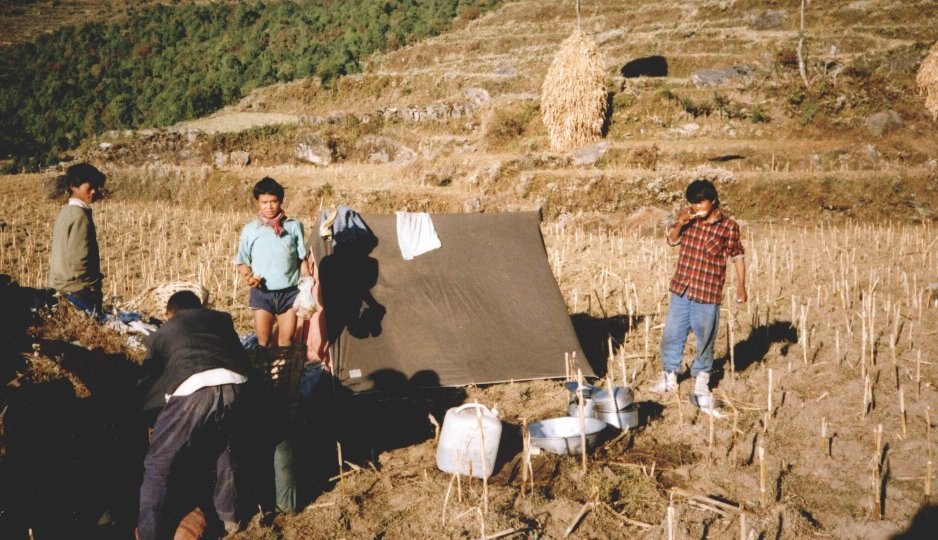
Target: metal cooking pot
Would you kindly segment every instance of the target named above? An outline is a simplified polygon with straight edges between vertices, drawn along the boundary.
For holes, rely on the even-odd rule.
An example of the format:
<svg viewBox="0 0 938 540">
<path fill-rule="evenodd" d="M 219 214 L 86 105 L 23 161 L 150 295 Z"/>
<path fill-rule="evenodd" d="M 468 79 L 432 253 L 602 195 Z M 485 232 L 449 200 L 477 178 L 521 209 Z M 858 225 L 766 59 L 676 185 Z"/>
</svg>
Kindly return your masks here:
<svg viewBox="0 0 938 540">
<path fill-rule="evenodd" d="M 614 412 L 622 410 L 634 403 L 634 396 L 631 387 L 614 387 L 612 394 L 606 389 L 602 389 L 594 393 L 591 398 L 593 402 L 593 407 L 596 412 Z"/>
<path fill-rule="evenodd" d="M 595 410 L 594 414 L 597 419 L 602 420 L 613 427 L 618 429 L 633 428 L 639 426 L 639 409 L 638 404 L 634 403 L 621 410 L 613 412 L 604 412 Z"/>
<path fill-rule="evenodd" d="M 723 407 L 723 403 L 711 394 L 703 395 L 699 395 L 695 393 L 691 393 L 689 399 L 692 404 L 702 409 L 710 409 L 717 410 Z"/>
<path fill-rule="evenodd" d="M 596 416 L 592 400 L 588 399 L 584 399 L 584 416 L 587 418 L 592 418 Z M 574 417 L 579 417 L 579 409 L 578 405 L 575 400 L 569 404 L 567 412 L 569 416 Z"/>
<path fill-rule="evenodd" d="M 577 394 L 578 386 L 576 381 L 569 381 L 564 384 L 564 386 L 571 395 L 569 400 L 575 402 Z M 583 387 L 583 394 L 584 398 L 589 398 L 597 391 L 601 389 L 598 387 L 584 382 Z"/>
<path fill-rule="evenodd" d="M 564 384 L 570 395 L 567 412 L 570 416 L 579 417 L 578 401 L 577 381 L 571 381 Z M 594 417 L 591 396 L 601 388 L 585 383 L 584 382 L 582 391 L 584 400 L 584 417 Z"/>
<path fill-rule="evenodd" d="M 575 417 L 559 417 L 532 423 L 528 427 L 531 445 L 556 454 L 577 454 L 581 452 L 581 436 L 580 419 Z M 596 418 L 584 418 L 586 447 L 587 451 L 591 450 L 595 445 L 602 430 L 606 427 L 606 423 Z"/>
</svg>

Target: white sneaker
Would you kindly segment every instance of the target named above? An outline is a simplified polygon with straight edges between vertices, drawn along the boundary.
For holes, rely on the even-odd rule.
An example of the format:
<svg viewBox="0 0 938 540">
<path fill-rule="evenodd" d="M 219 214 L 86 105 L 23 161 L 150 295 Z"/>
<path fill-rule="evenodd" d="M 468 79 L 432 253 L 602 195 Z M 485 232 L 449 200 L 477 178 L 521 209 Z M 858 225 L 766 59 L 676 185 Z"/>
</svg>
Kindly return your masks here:
<svg viewBox="0 0 938 540">
<path fill-rule="evenodd" d="M 709 387 L 710 373 L 708 372 L 700 372 L 696 377 L 694 392 L 697 395 L 707 396 L 711 394 Z"/>
<path fill-rule="evenodd" d="M 677 388 L 677 376 L 675 372 L 662 371 L 659 380 L 655 385 L 648 388 L 649 392 L 661 394 L 668 392 L 674 392 Z"/>
</svg>

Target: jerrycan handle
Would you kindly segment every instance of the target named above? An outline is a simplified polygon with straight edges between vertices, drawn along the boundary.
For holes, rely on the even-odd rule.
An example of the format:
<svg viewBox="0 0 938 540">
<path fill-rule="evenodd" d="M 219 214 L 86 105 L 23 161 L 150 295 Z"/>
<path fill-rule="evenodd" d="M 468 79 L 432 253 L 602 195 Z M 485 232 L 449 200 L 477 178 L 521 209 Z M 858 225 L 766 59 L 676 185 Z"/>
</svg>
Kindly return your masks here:
<svg viewBox="0 0 938 540">
<path fill-rule="evenodd" d="M 496 418 L 497 418 L 499 414 L 497 408 L 490 409 L 484 405 L 476 402 L 471 403 L 467 403 L 460 406 L 455 409 L 453 413 L 459 413 L 467 409 L 472 408 L 481 409 L 482 414 L 487 414 Z"/>
</svg>

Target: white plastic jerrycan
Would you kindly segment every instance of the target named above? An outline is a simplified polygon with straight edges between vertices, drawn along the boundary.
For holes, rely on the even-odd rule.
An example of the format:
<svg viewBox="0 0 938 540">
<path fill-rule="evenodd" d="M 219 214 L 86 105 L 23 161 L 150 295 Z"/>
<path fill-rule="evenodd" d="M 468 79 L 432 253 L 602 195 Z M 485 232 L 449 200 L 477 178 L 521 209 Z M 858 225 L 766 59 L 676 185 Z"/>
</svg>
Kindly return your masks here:
<svg viewBox="0 0 938 540">
<path fill-rule="evenodd" d="M 440 435 L 437 451 L 437 466 L 441 471 L 480 478 L 487 478 L 493 473 L 501 435 L 502 428 L 497 409 L 490 409 L 478 403 L 470 403 L 447 410 Z"/>
</svg>

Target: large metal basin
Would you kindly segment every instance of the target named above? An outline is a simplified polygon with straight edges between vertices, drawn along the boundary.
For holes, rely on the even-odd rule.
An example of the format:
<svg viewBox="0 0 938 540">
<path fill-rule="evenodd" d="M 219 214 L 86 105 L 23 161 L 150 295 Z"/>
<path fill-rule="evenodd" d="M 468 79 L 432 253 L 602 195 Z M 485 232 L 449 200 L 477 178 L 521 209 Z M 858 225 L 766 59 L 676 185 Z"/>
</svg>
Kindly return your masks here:
<svg viewBox="0 0 938 540">
<path fill-rule="evenodd" d="M 528 427 L 531 445 L 556 454 L 577 454 L 582 453 L 580 419 L 576 417 L 558 417 L 532 423 Z M 591 450 L 595 445 L 602 430 L 606 427 L 606 423 L 595 418 L 584 418 L 586 446 L 587 451 Z"/>
</svg>

